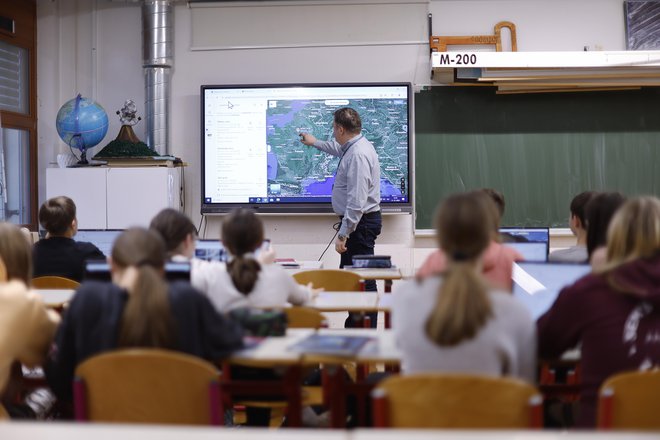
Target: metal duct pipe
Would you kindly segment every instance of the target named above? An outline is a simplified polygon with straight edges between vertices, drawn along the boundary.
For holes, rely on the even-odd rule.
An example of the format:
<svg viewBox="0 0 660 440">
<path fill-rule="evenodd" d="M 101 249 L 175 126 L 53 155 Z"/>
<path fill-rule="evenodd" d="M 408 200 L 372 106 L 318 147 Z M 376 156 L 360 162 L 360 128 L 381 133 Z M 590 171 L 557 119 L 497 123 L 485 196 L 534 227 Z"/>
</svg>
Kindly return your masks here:
<svg viewBox="0 0 660 440">
<path fill-rule="evenodd" d="M 169 0 L 145 0 L 142 6 L 143 64 L 145 83 L 146 144 L 163 156 L 169 154 L 169 112 L 171 88 L 171 70 L 173 59 L 173 10 Z"/>
</svg>

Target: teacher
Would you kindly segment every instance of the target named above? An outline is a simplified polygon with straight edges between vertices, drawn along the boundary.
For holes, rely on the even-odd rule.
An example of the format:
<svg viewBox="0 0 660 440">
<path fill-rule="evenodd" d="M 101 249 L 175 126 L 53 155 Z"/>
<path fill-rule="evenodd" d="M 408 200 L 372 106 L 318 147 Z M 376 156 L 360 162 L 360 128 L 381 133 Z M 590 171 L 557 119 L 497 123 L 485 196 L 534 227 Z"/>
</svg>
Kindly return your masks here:
<svg viewBox="0 0 660 440">
<path fill-rule="evenodd" d="M 333 134 L 335 140 L 325 141 L 318 140 L 310 133 L 300 133 L 300 139 L 303 144 L 314 147 L 331 155 L 340 157 L 332 191 L 332 205 L 334 212 L 340 216 L 341 221 L 334 249 L 341 255 L 340 268 L 353 264 L 352 259 L 354 255 L 373 255 L 376 237 L 380 234 L 382 225 L 380 206 L 380 167 L 377 153 L 373 145 L 362 133 L 362 124 L 360 116 L 356 110 L 345 106 L 334 112 Z M 368 291 L 377 291 L 375 280 L 368 280 L 364 288 Z"/>
</svg>

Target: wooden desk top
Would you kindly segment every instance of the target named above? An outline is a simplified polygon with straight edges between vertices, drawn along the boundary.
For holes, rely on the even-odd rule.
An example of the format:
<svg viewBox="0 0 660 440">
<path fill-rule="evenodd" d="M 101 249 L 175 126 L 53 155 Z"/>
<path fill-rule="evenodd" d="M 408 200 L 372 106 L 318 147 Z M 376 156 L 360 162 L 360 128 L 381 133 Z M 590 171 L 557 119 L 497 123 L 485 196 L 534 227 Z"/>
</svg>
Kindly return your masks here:
<svg viewBox="0 0 660 440">
<path fill-rule="evenodd" d="M 366 344 L 360 351 L 353 360 L 358 362 L 373 363 L 398 363 L 401 361 L 402 353 L 396 345 L 394 334 L 391 329 L 365 329 L 356 328 L 352 329 L 320 329 L 316 332 L 320 334 L 350 336 L 366 336 L 374 339 L 372 342 Z"/>
<path fill-rule="evenodd" d="M 395 268 L 362 268 L 358 269 L 350 268 L 346 268 L 345 270 L 358 274 L 362 279 L 367 280 L 398 280 L 403 278 L 402 274 L 399 268 L 393 267 Z"/>
<path fill-rule="evenodd" d="M 279 365 L 290 365 L 299 363 L 301 359 L 300 353 L 294 352 L 287 348 L 304 338 L 314 333 L 314 329 L 288 329 L 286 335 L 282 337 L 268 337 L 261 341 L 257 346 L 243 349 L 232 354 L 229 360 L 231 362 L 267 363 L 272 366 Z"/>
<path fill-rule="evenodd" d="M 358 311 L 378 311 L 382 310 L 378 307 L 380 295 L 376 292 L 367 292 L 357 291 L 353 292 L 335 291 L 324 291 L 314 298 L 307 306 L 325 312 L 336 312 L 347 311 L 351 312 Z"/>
<path fill-rule="evenodd" d="M 586 431 L 566 431 L 558 430 L 554 431 L 510 430 L 449 430 L 377 429 L 359 429 L 352 432 L 350 440 L 397 440 L 401 439 L 412 440 L 531 440 L 647 440 L 658 438 L 658 433 Z"/>
<path fill-rule="evenodd" d="M 46 306 L 50 307 L 59 306 L 69 301 L 72 297 L 75 292 L 74 289 L 34 289 L 35 292 L 41 296 L 43 301 Z"/>
<path fill-rule="evenodd" d="M 321 357 L 325 363 L 342 363 L 348 361 L 394 363 L 400 362 L 401 354 L 394 341 L 394 333 L 390 330 L 362 329 L 288 329 L 286 335 L 282 337 L 267 337 L 255 347 L 247 348 L 232 354 L 230 362 L 247 364 L 262 363 L 271 366 L 278 366 L 313 363 L 319 363 Z M 349 357 L 307 354 L 293 351 L 288 348 L 303 339 L 317 332 L 322 335 L 367 336 L 374 340 L 363 347 L 356 356 Z"/>
<path fill-rule="evenodd" d="M 280 429 L 275 430 L 254 428 L 226 429 L 219 427 L 206 427 L 162 425 L 74 423 L 30 422 L 9 422 L 0 424 L 0 437 L 4 440 L 51 440 L 55 439 L 78 440 L 120 440 L 219 440 L 306 440 L 310 438 L 310 430 Z M 314 429 L 313 434 L 314 440 L 348 440 L 346 431 Z"/>
</svg>

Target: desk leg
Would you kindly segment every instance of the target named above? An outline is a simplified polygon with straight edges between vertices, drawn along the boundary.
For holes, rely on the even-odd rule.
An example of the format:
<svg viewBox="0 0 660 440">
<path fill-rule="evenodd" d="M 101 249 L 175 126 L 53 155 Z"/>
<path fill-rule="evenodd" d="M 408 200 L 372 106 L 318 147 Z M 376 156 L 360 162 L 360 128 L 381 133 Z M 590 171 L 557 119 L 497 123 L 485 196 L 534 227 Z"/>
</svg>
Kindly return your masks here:
<svg viewBox="0 0 660 440">
<path fill-rule="evenodd" d="M 302 374 L 300 365 L 296 365 L 294 366 L 290 366 L 285 374 L 283 388 L 284 386 L 284 394 L 288 397 L 287 414 L 287 426 L 292 427 L 302 427 L 302 401 L 301 378 Z"/>
<path fill-rule="evenodd" d="M 333 428 L 345 428 L 346 424 L 346 402 L 345 381 L 343 368 L 339 365 L 323 365 L 323 379 L 324 397 L 326 404 L 329 408 L 330 412 L 330 426 Z"/>
<path fill-rule="evenodd" d="M 389 279 L 385 279 L 387 280 L 384 280 L 384 289 L 385 293 L 391 293 L 392 289 L 393 280 Z"/>
</svg>

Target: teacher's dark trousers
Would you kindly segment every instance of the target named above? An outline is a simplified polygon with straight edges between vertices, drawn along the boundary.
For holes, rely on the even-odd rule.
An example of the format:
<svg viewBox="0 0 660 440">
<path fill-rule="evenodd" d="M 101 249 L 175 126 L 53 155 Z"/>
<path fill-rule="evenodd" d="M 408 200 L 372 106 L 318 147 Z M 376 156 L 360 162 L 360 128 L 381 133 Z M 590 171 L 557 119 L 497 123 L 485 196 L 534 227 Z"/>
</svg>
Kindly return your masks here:
<svg viewBox="0 0 660 440">
<path fill-rule="evenodd" d="M 346 243 L 347 251 L 341 254 L 340 268 L 352 265 L 352 259 L 354 255 L 374 255 L 375 240 L 381 232 L 382 226 L 382 220 L 381 211 L 364 214 L 363 215 L 356 228 L 349 236 Z M 356 313 L 350 313 L 345 323 L 345 328 L 354 327 L 361 327 L 361 315 Z M 376 280 L 368 280 L 365 284 L 365 291 L 377 291 Z M 371 319 L 371 326 L 375 328 L 377 323 L 377 313 L 366 313 Z"/>
</svg>

